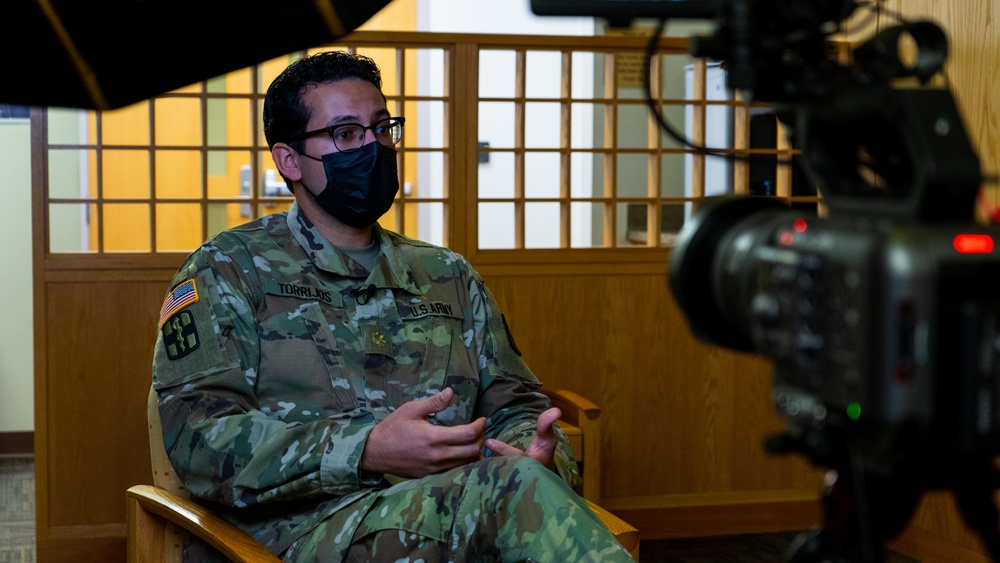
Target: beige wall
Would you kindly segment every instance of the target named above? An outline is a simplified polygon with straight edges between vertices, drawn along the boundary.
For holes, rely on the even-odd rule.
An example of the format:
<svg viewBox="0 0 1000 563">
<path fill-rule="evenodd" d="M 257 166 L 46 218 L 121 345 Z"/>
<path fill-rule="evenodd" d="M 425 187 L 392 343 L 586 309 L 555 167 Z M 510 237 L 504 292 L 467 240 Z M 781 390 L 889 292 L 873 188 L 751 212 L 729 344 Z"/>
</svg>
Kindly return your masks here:
<svg viewBox="0 0 1000 563">
<path fill-rule="evenodd" d="M 27 120 L 0 120 L 0 196 L 9 212 L 0 223 L 0 239 L 5 243 L 4 265 L 0 270 L 0 287 L 6 297 L 0 301 L 0 416 L 0 433 L 34 431 L 34 389 L 32 283 L 30 126 Z M 78 213 L 62 212 L 53 222 L 54 237 L 70 248 L 79 250 L 81 226 Z M 58 130 L 59 139 L 74 139 L 79 136 L 80 114 L 77 110 L 51 109 L 49 113 L 49 130 Z M 62 165 L 60 169 L 52 170 L 52 181 L 64 186 L 79 185 L 80 169 Z"/>
<path fill-rule="evenodd" d="M 4 242 L 3 265 L 0 269 L 0 286 L 3 296 L 0 300 L 0 391 L 0 432 L 24 432 L 33 430 L 33 361 L 32 300 L 30 144 L 29 124 L 26 119 L 1 119 L 0 125 L 0 194 L 7 212 L 0 224 L 0 240 Z"/>
</svg>

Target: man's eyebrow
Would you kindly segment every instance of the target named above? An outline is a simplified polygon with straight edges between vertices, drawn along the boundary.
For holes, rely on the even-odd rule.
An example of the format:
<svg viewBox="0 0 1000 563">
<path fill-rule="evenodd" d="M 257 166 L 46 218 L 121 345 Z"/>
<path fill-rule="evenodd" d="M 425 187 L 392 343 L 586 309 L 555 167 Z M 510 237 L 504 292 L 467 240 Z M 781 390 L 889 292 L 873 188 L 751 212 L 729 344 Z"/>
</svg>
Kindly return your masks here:
<svg viewBox="0 0 1000 563">
<path fill-rule="evenodd" d="M 361 123 L 361 118 L 355 115 L 340 115 L 334 117 L 328 122 L 327 127 L 345 123 Z M 387 109 L 382 109 L 375 112 L 373 121 L 387 118 L 391 116 L 391 115 Z"/>
<path fill-rule="evenodd" d="M 359 121 L 358 117 L 354 115 L 341 115 L 333 117 L 328 123 L 327 126 L 330 126 L 345 123 L 355 123 Z"/>
</svg>

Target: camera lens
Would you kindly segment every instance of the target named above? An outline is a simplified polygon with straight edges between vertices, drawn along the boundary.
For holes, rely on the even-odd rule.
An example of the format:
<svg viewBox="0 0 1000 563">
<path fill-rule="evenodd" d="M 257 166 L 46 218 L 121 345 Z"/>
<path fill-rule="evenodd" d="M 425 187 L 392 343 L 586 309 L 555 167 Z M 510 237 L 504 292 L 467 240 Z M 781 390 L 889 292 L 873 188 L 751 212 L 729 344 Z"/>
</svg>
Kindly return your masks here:
<svg viewBox="0 0 1000 563">
<path fill-rule="evenodd" d="M 771 198 L 740 196 L 717 196 L 701 200 L 691 218 L 682 228 L 670 258 L 670 283 L 675 299 L 689 321 L 694 335 L 707 342 L 741 351 L 753 351 L 747 316 L 755 314 L 750 304 L 755 296 L 746 293 L 755 285 L 748 279 L 749 269 L 743 264 L 752 254 L 750 250 L 760 244 L 768 243 L 773 228 L 767 226 L 777 214 L 788 214 L 788 206 Z"/>
</svg>

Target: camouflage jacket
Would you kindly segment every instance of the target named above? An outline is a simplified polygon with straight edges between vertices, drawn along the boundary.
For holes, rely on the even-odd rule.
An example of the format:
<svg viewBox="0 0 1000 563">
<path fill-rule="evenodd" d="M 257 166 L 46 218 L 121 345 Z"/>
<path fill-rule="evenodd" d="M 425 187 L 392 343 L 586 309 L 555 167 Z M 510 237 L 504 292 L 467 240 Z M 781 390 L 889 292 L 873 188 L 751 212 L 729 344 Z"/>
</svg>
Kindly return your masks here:
<svg viewBox="0 0 1000 563">
<path fill-rule="evenodd" d="M 541 385 L 520 357 L 492 295 L 466 260 L 454 252 L 375 227 L 380 254 L 371 272 L 331 245 L 294 204 L 289 212 L 271 215 L 216 235 L 190 255 L 174 277 L 163 307 L 153 361 L 153 384 L 159 394 L 164 443 L 173 466 L 187 488 L 277 554 L 332 513 L 389 485 L 383 475 L 359 475 L 359 460 L 371 428 L 401 404 L 453 387 L 456 397 L 449 409 L 435 416 L 441 424 L 462 424 L 487 416 L 486 435 L 525 449 L 534 437 L 537 418 L 550 404 L 536 389 Z M 580 479 L 564 435 L 556 456 L 557 471 L 572 486 Z"/>
</svg>

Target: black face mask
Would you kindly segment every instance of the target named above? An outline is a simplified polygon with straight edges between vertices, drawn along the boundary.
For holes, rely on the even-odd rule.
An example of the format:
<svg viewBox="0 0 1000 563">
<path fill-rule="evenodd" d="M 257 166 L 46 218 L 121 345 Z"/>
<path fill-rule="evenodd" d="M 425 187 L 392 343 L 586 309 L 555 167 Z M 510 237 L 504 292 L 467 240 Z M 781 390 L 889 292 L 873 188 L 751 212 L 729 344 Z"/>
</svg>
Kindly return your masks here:
<svg viewBox="0 0 1000 563">
<path fill-rule="evenodd" d="M 322 160 L 327 178 L 327 187 L 314 198 L 322 209 L 338 220 L 354 228 L 364 228 L 372 225 L 389 210 L 399 187 L 396 160 L 396 149 L 372 142 L 351 153 L 336 152 L 323 155 Z"/>
</svg>

